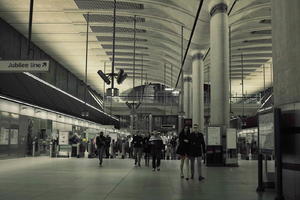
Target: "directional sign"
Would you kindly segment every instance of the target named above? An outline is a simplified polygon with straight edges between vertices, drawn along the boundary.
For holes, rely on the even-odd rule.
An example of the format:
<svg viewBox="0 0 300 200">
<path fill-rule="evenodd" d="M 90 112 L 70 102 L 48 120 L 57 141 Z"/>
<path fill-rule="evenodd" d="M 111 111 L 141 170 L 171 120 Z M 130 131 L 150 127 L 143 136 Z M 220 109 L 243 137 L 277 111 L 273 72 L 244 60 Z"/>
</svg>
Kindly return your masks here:
<svg viewBox="0 0 300 200">
<path fill-rule="evenodd" d="M 49 61 L 43 60 L 0 60 L 0 72 L 48 72 L 49 70 Z"/>
</svg>

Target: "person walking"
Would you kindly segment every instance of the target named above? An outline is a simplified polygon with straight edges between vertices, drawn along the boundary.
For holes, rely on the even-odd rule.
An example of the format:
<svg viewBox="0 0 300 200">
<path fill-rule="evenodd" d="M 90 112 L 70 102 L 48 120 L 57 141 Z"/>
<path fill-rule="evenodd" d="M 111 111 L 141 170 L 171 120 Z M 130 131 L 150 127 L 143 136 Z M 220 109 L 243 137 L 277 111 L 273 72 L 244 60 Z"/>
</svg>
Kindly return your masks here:
<svg viewBox="0 0 300 200">
<path fill-rule="evenodd" d="M 96 137 L 96 143 L 98 154 L 99 161 L 99 165 L 102 166 L 103 160 L 103 155 L 105 151 L 106 146 L 105 145 L 106 138 L 104 136 L 103 132 L 100 132 L 99 136 Z"/>
<path fill-rule="evenodd" d="M 105 150 L 106 158 L 108 159 L 110 156 L 110 151 L 109 153 L 111 142 L 111 138 L 108 134 L 105 138 Z"/>
<path fill-rule="evenodd" d="M 176 152 L 177 144 L 177 137 L 173 136 L 170 142 L 171 146 L 171 158 L 172 160 L 176 160 L 177 158 Z"/>
<path fill-rule="evenodd" d="M 143 147 L 144 152 L 145 164 L 146 167 L 149 167 L 150 155 L 151 151 L 150 146 L 150 141 L 149 143 L 150 136 L 146 136 L 145 138 L 144 136 L 144 141 L 143 145 L 144 149 Z"/>
<path fill-rule="evenodd" d="M 162 155 L 163 143 L 162 138 L 160 137 L 158 132 L 154 132 L 152 136 L 151 136 L 149 140 L 150 144 L 152 159 L 152 166 L 153 170 L 151 171 L 156 171 L 154 170 L 160 171 L 161 155 Z"/>
<path fill-rule="evenodd" d="M 140 164 L 143 151 L 143 138 L 138 131 L 137 134 L 133 136 L 132 144 L 134 153 L 135 165 L 136 166 L 141 167 L 141 164 Z"/>
<path fill-rule="evenodd" d="M 201 167 L 202 157 L 206 152 L 205 143 L 203 134 L 199 131 L 198 124 L 194 124 L 193 127 L 193 131 L 190 135 L 189 137 L 190 139 L 190 143 L 189 156 L 191 163 L 191 179 L 194 179 L 195 169 L 195 160 L 197 160 L 197 164 L 198 178 L 199 181 L 201 181 L 205 178 L 202 175 L 202 165 Z"/>
<path fill-rule="evenodd" d="M 185 126 L 181 133 L 179 135 L 179 144 L 176 152 L 180 157 L 181 162 L 180 165 L 180 174 L 181 178 L 184 178 L 184 174 L 183 169 L 184 169 L 184 165 L 185 163 L 186 175 L 186 180 L 189 180 L 188 175 L 189 177 L 189 157 L 188 159 L 190 141 L 189 138 L 190 132 L 189 127 Z"/>
</svg>

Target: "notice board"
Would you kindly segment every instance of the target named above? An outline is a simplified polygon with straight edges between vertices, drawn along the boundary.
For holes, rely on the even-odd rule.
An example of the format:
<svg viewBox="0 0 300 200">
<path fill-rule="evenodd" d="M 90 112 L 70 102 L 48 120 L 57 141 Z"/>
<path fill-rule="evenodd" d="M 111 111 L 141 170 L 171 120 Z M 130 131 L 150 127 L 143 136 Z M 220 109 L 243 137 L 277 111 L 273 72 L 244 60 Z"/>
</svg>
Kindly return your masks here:
<svg viewBox="0 0 300 200">
<path fill-rule="evenodd" d="M 209 145 L 216 146 L 221 145 L 221 127 L 208 127 L 207 132 L 207 145 Z"/>
</svg>

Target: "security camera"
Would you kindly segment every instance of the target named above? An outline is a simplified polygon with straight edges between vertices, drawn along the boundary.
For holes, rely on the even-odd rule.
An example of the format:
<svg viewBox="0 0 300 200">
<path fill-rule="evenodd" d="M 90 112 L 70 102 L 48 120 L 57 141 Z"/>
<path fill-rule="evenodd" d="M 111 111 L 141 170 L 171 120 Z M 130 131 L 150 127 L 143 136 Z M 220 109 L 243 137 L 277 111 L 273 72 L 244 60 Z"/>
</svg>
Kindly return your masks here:
<svg viewBox="0 0 300 200">
<path fill-rule="evenodd" d="M 105 83 L 109 85 L 111 82 L 108 76 L 104 74 L 102 70 L 100 70 L 97 72 L 100 77 L 102 78 Z"/>
<path fill-rule="evenodd" d="M 128 74 L 124 72 L 124 69 L 120 69 L 120 70 L 117 76 L 117 83 L 120 84 L 126 79 L 128 75 L 126 75 Z"/>
</svg>

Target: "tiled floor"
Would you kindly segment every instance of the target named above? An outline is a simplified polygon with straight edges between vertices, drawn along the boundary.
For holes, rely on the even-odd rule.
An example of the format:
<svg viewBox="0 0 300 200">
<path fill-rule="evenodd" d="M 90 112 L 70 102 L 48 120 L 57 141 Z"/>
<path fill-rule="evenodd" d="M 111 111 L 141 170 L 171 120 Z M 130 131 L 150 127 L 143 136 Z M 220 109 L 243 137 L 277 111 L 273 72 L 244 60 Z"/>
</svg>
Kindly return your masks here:
<svg viewBox="0 0 300 200">
<path fill-rule="evenodd" d="M 271 193 L 265 193 L 261 196 L 255 192 L 257 179 L 256 162 L 252 161 L 246 161 L 240 162 L 240 168 L 203 168 L 204 173 L 206 180 L 200 183 L 196 180 L 188 181 L 179 178 L 178 161 L 163 161 L 161 172 L 152 172 L 151 169 L 146 167 L 138 168 L 133 167 L 133 160 L 105 160 L 102 168 L 98 167 L 98 161 L 95 159 L 75 159 L 23 158 L 19 159 L 4 160 L 0 161 L 0 200 L 109 200 L 182 200 L 195 200 L 193 199 L 209 200 L 273 200 L 275 196 Z"/>
</svg>

